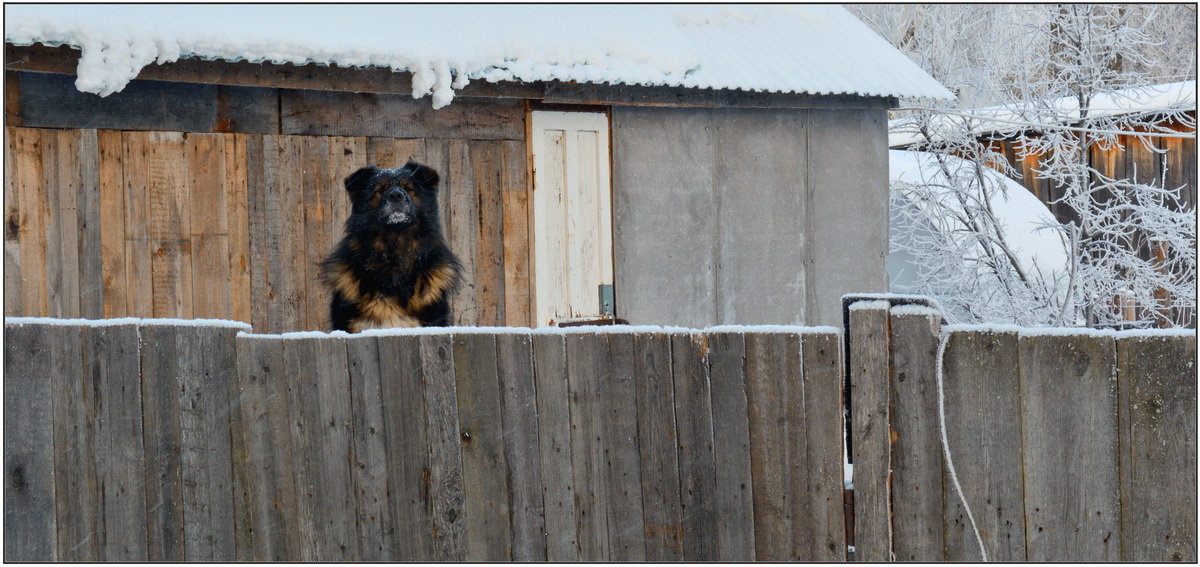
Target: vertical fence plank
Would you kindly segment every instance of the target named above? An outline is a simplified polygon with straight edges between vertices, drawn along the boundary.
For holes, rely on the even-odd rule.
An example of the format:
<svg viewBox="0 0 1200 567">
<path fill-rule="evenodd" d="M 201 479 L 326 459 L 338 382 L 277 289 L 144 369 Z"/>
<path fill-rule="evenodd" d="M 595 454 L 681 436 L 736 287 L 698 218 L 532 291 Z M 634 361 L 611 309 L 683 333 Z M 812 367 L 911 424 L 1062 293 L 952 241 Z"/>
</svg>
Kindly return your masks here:
<svg viewBox="0 0 1200 567">
<path fill-rule="evenodd" d="M 49 313 L 48 306 L 46 251 L 47 242 L 46 235 L 49 212 L 46 193 L 42 187 L 42 171 L 44 167 L 42 130 L 18 128 L 13 131 L 12 145 L 14 170 L 11 174 L 16 184 L 15 192 L 20 208 L 18 235 L 21 264 L 20 275 L 22 279 L 20 305 L 16 306 L 18 313 L 30 315 L 44 315 Z M 6 304 L 6 313 L 10 313 Z"/>
<path fill-rule="evenodd" d="M 719 556 L 715 507 L 715 463 L 713 449 L 712 414 L 707 369 L 707 343 L 703 334 L 673 333 L 671 337 L 672 369 L 679 459 L 682 524 L 683 556 L 686 561 L 713 560 Z"/>
<path fill-rule="evenodd" d="M 476 281 L 478 286 L 474 300 L 479 304 L 478 325 L 503 325 L 505 321 L 505 279 L 502 193 L 504 172 L 500 142 L 494 141 L 470 141 L 469 149 L 478 210 L 476 220 L 477 230 L 474 236 L 476 240 Z"/>
<path fill-rule="evenodd" d="M 99 152 L 97 131 L 93 129 L 79 130 L 76 149 L 74 173 L 78 178 L 77 217 L 77 228 L 79 315 L 86 318 L 100 318 L 104 316 L 104 287 L 102 261 L 102 230 L 100 210 L 100 189 Z"/>
<path fill-rule="evenodd" d="M 527 147 L 524 141 L 501 141 L 503 160 L 502 217 L 505 324 L 511 326 L 528 326 L 532 324 L 530 309 L 530 253 L 531 241 L 529 231 L 529 193 L 527 179 Z"/>
<path fill-rule="evenodd" d="M 99 211 L 101 264 L 103 283 L 103 317 L 118 317 L 128 314 L 127 304 L 126 253 L 125 192 L 123 157 L 124 152 L 121 132 L 104 130 L 98 133 L 99 172 Z"/>
<path fill-rule="evenodd" d="M 633 335 L 626 333 L 604 334 L 609 343 L 611 375 L 600 383 L 601 406 L 603 415 L 604 450 L 607 463 L 608 496 L 607 509 L 608 516 L 610 561 L 646 561 L 642 488 L 638 442 L 635 367 L 636 357 L 633 346 Z"/>
<path fill-rule="evenodd" d="M 602 413 L 599 404 L 600 381 L 606 379 L 610 373 L 608 345 L 603 336 L 585 333 L 572 333 L 565 336 L 567 374 L 571 428 L 571 457 L 574 476 L 575 514 L 579 561 L 608 561 L 609 557 L 607 514 L 604 507 L 608 497 L 605 471 Z"/>
<path fill-rule="evenodd" d="M 1024 503 L 1027 526 L 1026 559 L 1030 561 L 1049 561 L 1063 558 L 1067 549 L 1072 559 L 1094 562 L 1119 560 L 1120 545 L 1116 359 L 1112 337 L 1026 335 L 1019 339 L 1022 407 Z"/>
<path fill-rule="evenodd" d="M 786 376 L 779 362 L 778 353 L 783 351 L 784 336 L 777 333 L 747 333 L 744 338 L 745 346 L 745 377 L 750 445 L 750 463 L 753 481 L 752 490 L 754 525 L 755 559 L 759 561 L 781 561 L 787 559 L 791 549 L 791 512 L 787 479 L 785 447 L 787 446 L 785 412 Z"/>
<path fill-rule="evenodd" d="M 262 170 L 265 212 L 260 219 L 251 218 L 251 222 L 263 222 L 268 236 L 264 264 L 256 264 L 255 268 L 264 268 L 269 300 L 266 306 L 266 325 L 261 329 L 271 332 L 295 331 L 306 328 L 305 312 L 303 308 L 302 297 L 306 279 L 306 268 L 304 264 L 305 238 L 296 238 L 304 225 L 302 207 L 296 206 L 303 198 L 303 181 L 300 164 L 300 136 L 263 136 Z M 256 321 L 256 329 L 261 327 Z"/>
<path fill-rule="evenodd" d="M 247 148 L 247 134 L 224 134 L 223 139 L 225 200 L 227 207 L 226 217 L 229 233 L 227 244 L 229 253 L 228 262 L 230 310 L 229 318 L 248 323 L 252 321 L 251 297 L 250 234 L 248 210 L 249 204 L 247 170 L 248 163 Z"/>
<path fill-rule="evenodd" d="M 676 442 L 675 408 L 671 366 L 671 345 L 669 336 L 665 334 L 638 333 L 633 336 L 633 346 L 635 355 L 638 420 L 646 559 L 650 561 L 677 561 L 682 559 L 682 538 L 679 472 Z"/>
<path fill-rule="evenodd" d="M 890 428 L 888 387 L 889 329 L 889 307 L 887 302 L 860 302 L 850 306 L 849 362 L 851 369 L 852 440 L 854 472 L 855 532 L 856 558 L 860 561 L 889 561 L 892 556 L 891 517 L 888 489 L 890 482 Z"/>
<path fill-rule="evenodd" d="M 150 197 L 147 162 L 151 144 L 148 132 L 123 132 L 124 155 L 122 159 L 125 189 L 124 194 L 125 241 L 125 250 L 128 316 L 149 317 L 154 316 L 151 259 L 153 252 L 149 234 L 150 212 Z"/>
<path fill-rule="evenodd" d="M 512 561 L 546 561 L 546 531 L 542 490 L 541 461 L 539 438 L 539 419 L 533 370 L 534 366 L 531 335 L 525 334 L 498 334 L 496 338 L 497 346 L 497 363 L 502 395 L 502 426 L 508 487 L 511 495 Z"/>
<path fill-rule="evenodd" d="M 237 411 L 230 399 L 230 392 L 237 382 L 235 337 L 238 331 L 235 327 L 211 327 L 190 325 L 178 327 L 176 335 L 179 371 L 177 388 L 180 410 L 180 459 L 182 463 L 183 508 L 185 557 L 190 561 L 233 561 L 236 557 L 235 547 L 230 414 Z"/>
<path fill-rule="evenodd" d="M 941 316 L 934 314 L 892 315 L 891 322 L 891 422 L 897 439 L 892 445 L 892 483 L 893 547 L 896 559 L 903 561 L 941 561 L 943 557 L 943 462 L 938 420 L 936 372 L 936 358 Z"/>
<path fill-rule="evenodd" d="M 504 449 L 501 407 L 502 402 L 497 367 L 495 336 L 490 334 L 469 333 L 453 335 L 453 357 L 462 452 L 465 520 L 468 527 L 466 531 L 467 557 L 468 561 L 499 561 L 511 559 L 510 506 Z"/>
<path fill-rule="evenodd" d="M 480 232 L 479 204 L 469 143 L 465 140 L 448 140 L 444 144 L 448 167 L 438 170 L 441 174 L 441 188 L 439 192 L 448 243 L 462 263 L 462 281 L 454 306 L 454 325 L 469 326 L 480 324 L 480 311 L 481 301 L 477 262 Z"/>
<path fill-rule="evenodd" d="M 296 276 L 302 276 L 300 292 L 302 293 L 301 304 L 306 329 L 328 329 L 330 323 L 328 314 L 330 293 L 317 274 L 319 263 L 332 251 L 341 231 L 331 222 L 333 197 L 346 198 L 343 183 L 331 183 L 328 178 L 332 159 L 329 139 L 325 137 L 297 137 L 299 147 L 303 202 L 302 211 L 306 246 L 302 250 L 304 271 Z"/>
<path fill-rule="evenodd" d="M 298 539 L 296 546 L 299 561 L 323 561 L 334 555 L 324 524 L 325 520 L 336 513 L 325 508 L 325 492 L 331 489 L 324 474 L 324 455 L 321 440 L 325 424 L 320 415 L 323 402 L 316 394 L 319 387 L 319 376 L 311 357 L 307 356 L 308 347 L 295 340 L 280 340 L 283 375 L 289 378 L 279 386 L 286 391 L 287 428 L 285 432 L 291 439 L 294 463 L 289 469 L 296 492 L 296 514 L 293 519 Z"/>
<path fill-rule="evenodd" d="M 789 560 L 810 560 L 811 549 L 818 539 L 817 515 L 813 513 L 813 491 L 819 482 L 811 477 L 809 459 L 811 435 L 808 429 L 810 408 L 806 406 L 806 386 L 801 357 L 802 342 L 799 335 L 792 333 L 781 334 L 775 356 L 786 383 L 779 393 L 784 403 L 784 432 L 785 446 L 781 448 L 785 472 L 788 509 L 787 513 L 791 520 L 788 555 Z"/>
<path fill-rule="evenodd" d="M 42 168 L 42 186 L 48 206 L 46 241 L 46 266 L 49 309 L 45 314 L 56 317 L 80 317 L 79 274 L 79 244 L 77 207 L 79 194 L 78 159 L 79 132 L 74 130 L 44 130 L 42 136 L 46 167 Z"/>
<path fill-rule="evenodd" d="M 434 561 L 464 561 L 467 555 L 466 522 L 464 511 L 463 463 L 460 447 L 459 417 L 456 403 L 454 350 L 450 335 L 425 335 L 420 337 L 420 350 L 425 379 L 425 399 L 430 456 L 430 487 L 433 521 Z"/>
<path fill-rule="evenodd" d="M 148 545 L 147 559 L 151 561 L 185 561 L 184 530 L 184 505 L 180 451 L 181 432 L 180 413 L 181 360 L 178 337 L 180 327 L 163 325 L 150 325 L 139 328 L 145 462 L 144 473 Z"/>
<path fill-rule="evenodd" d="M 57 560 L 73 562 L 101 560 L 104 536 L 95 458 L 97 443 L 97 393 L 83 364 L 83 336 L 81 327 L 53 325 L 46 328 L 50 357 L 47 373 L 51 380 L 54 411 L 54 451 L 55 513 L 57 525 Z"/>
<path fill-rule="evenodd" d="M 955 331 L 950 334 L 944 361 L 944 381 L 946 434 L 958 479 L 976 522 L 990 561 L 1024 561 L 1026 548 L 1022 470 L 1021 431 L 1015 424 L 1020 414 L 1019 353 L 1016 333 L 1005 331 Z M 951 482 L 944 482 L 944 530 L 946 561 L 976 561 L 980 559 L 979 548 L 969 519 Z"/>
<path fill-rule="evenodd" d="M 386 444 L 388 430 L 385 423 L 385 409 L 378 341 L 377 337 L 356 335 L 345 341 L 351 402 L 353 454 L 352 468 L 354 480 L 356 520 L 359 530 L 359 546 L 362 555 L 353 559 L 360 561 L 375 561 L 394 560 L 391 513 L 388 483 L 389 477 Z M 424 444 L 414 437 L 399 436 L 405 442 L 423 448 Z M 425 533 L 418 531 L 414 537 L 410 532 L 410 538 L 425 538 Z M 418 412 L 416 417 L 423 420 L 423 412 Z"/>
<path fill-rule="evenodd" d="M 177 317 L 188 318 L 193 316 L 191 216 L 191 189 L 183 134 L 178 132 L 151 132 L 148 141 L 148 150 L 146 158 L 148 201 L 148 235 L 151 249 L 150 274 L 152 283 L 153 313 L 155 317 Z"/>
<path fill-rule="evenodd" d="M 806 561 L 845 561 L 846 555 L 843 478 L 843 447 L 844 417 L 842 404 L 844 377 L 842 362 L 841 337 L 836 333 L 807 333 L 802 335 L 801 358 L 804 393 L 803 399 L 788 398 L 805 406 L 808 451 L 804 458 L 808 473 L 807 504 L 805 509 L 795 513 L 809 514 L 811 530 L 806 542 L 796 541 L 799 559 Z"/>
<path fill-rule="evenodd" d="M 22 208 L 19 199 L 20 194 L 17 169 L 16 144 L 20 129 L 6 125 L 4 132 L 5 151 L 3 156 L 4 162 L 3 196 L 4 232 L 4 252 L 3 269 L 6 276 L 3 283 L 4 297 L 4 316 L 19 316 L 24 314 L 24 306 L 20 300 L 22 296 L 21 251 Z"/>
<path fill-rule="evenodd" d="M 4 482 L 4 560 L 12 562 L 54 562 L 58 557 L 56 550 L 54 421 L 52 380 L 46 374 L 51 368 L 53 344 L 49 341 L 52 337 L 49 325 L 5 325 L 4 358 Z"/>
<path fill-rule="evenodd" d="M 300 558 L 298 529 L 296 525 L 298 514 L 297 493 L 293 471 L 295 455 L 292 442 L 285 371 L 282 354 L 282 340 L 247 336 L 238 336 L 237 341 L 241 413 L 237 431 L 233 435 L 233 453 L 235 460 L 235 499 L 250 512 L 238 518 L 246 522 L 238 526 L 238 559 L 258 561 L 296 561 Z"/>
<path fill-rule="evenodd" d="M 83 349 L 84 372 L 96 389 L 96 473 L 101 490 L 104 530 L 103 561 L 147 561 L 146 507 L 143 466 L 142 396 L 139 372 L 138 331 L 136 325 L 87 326 L 83 331 Z"/>
<path fill-rule="evenodd" d="M 539 423 L 539 446 L 546 532 L 547 560 L 551 562 L 577 561 L 579 557 L 576 540 L 575 497 L 574 475 L 572 463 L 571 422 L 564 335 L 538 334 L 533 336 L 535 385 Z"/>
<path fill-rule="evenodd" d="M 426 407 L 426 380 L 422 363 L 422 347 L 417 336 L 380 336 L 378 340 L 378 365 L 385 410 L 383 415 L 386 434 L 386 449 L 391 517 L 393 524 L 389 534 L 395 556 L 386 559 L 400 561 L 432 561 L 434 557 L 434 532 L 431 455 L 429 448 L 433 441 L 428 423 L 437 416 L 429 416 Z"/>
<path fill-rule="evenodd" d="M 715 504 L 718 521 L 718 542 L 721 562 L 741 562 L 755 560 L 754 524 L 752 496 L 753 492 L 749 424 L 744 370 L 745 362 L 745 343 L 744 334 L 721 332 L 708 334 L 709 354 L 708 358 L 714 441 L 716 483 Z"/>
<path fill-rule="evenodd" d="M 231 274 L 229 260 L 230 224 L 228 214 L 229 206 L 226 200 L 228 196 L 225 148 L 225 134 L 189 134 L 185 139 L 191 201 L 189 225 L 189 234 L 193 247 L 193 279 L 192 288 L 193 316 L 204 318 L 227 318 L 231 316 Z"/>
<path fill-rule="evenodd" d="M 1146 562 L 1173 561 L 1195 562 L 1197 558 L 1196 534 L 1197 430 L 1196 336 L 1120 336 L 1116 343 L 1122 414 L 1121 465 L 1122 471 L 1121 530 L 1122 552 L 1120 560 Z"/>
<path fill-rule="evenodd" d="M 325 485 L 318 510 L 319 528 L 325 540 L 325 561 L 352 561 L 360 558 L 356 500 L 352 473 L 351 420 L 351 401 L 345 339 L 334 337 L 297 340 L 311 369 L 315 371 L 317 389 L 309 393 L 317 401 L 319 425 L 319 481 Z"/>
</svg>

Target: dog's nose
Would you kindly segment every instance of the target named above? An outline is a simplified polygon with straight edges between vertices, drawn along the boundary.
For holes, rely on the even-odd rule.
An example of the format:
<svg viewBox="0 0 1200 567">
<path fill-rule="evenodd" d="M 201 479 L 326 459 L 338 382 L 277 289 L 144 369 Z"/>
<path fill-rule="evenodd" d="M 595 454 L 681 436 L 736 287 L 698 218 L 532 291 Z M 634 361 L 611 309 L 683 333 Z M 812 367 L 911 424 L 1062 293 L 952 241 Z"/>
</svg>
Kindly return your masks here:
<svg viewBox="0 0 1200 567">
<path fill-rule="evenodd" d="M 398 187 L 391 187 L 385 191 L 384 196 L 389 200 L 393 201 L 402 200 L 405 195 L 404 190 Z"/>
</svg>

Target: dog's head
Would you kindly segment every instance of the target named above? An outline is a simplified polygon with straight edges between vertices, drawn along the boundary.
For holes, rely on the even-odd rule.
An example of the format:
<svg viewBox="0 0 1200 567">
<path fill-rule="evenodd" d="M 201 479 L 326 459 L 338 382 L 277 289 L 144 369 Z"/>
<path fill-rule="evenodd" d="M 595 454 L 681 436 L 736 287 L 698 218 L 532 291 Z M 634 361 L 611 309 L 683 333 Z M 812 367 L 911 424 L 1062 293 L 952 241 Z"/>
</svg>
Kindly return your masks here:
<svg viewBox="0 0 1200 567">
<path fill-rule="evenodd" d="M 436 171 L 426 166 L 411 161 L 397 169 L 383 169 L 373 166 L 362 168 L 345 178 L 345 186 L 352 202 L 352 215 L 362 222 L 397 230 L 418 226 L 434 226 L 438 221 L 438 214 L 436 194 L 439 177 Z"/>
</svg>

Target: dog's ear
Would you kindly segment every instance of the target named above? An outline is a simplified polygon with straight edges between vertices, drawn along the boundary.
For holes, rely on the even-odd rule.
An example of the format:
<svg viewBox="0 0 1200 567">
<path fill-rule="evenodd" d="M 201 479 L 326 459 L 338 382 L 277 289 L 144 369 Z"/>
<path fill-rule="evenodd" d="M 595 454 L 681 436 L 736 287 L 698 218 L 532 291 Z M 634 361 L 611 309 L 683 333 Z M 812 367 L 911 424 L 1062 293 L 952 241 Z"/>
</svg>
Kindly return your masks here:
<svg viewBox="0 0 1200 567">
<path fill-rule="evenodd" d="M 344 179 L 345 189 L 352 194 L 364 188 L 370 179 L 378 173 L 380 169 L 374 166 L 369 166 L 360 169 Z"/>
<path fill-rule="evenodd" d="M 408 170 L 415 181 L 419 184 L 432 189 L 436 189 L 440 179 L 438 173 L 433 169 L 427 166 L 419 164 L 415 162 L 409 161 L 404 165 L 403 169 Z"/>
</svg>

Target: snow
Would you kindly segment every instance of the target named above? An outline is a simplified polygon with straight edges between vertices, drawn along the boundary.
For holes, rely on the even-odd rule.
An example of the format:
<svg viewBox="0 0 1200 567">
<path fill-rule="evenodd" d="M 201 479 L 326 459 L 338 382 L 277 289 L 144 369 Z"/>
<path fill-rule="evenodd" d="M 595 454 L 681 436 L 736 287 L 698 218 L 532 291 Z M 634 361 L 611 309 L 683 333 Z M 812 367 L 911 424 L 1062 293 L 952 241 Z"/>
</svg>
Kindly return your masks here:
<svg viewBox="0 0 1200 567">
<path fill-rule="evenodd" d="M 923 305 L 898 305 L 891 307 L 890 312 L 891 316 L 904 316 L 909 315 L 942 317 L 942 313 L 940 309 Z"/>
<path fill-rule="evenodd" d="M 1132 114 L 1144 114 L 1164 110 L 1196 110 L 1196 80 L 1188 81 L 1119 90 L 1098 95 L 1091 102 L 1088 112 L 1090 118 L 1111 117 Z M 962 110 L 974 118 L 971 131 L 976 134 L 996 133 L 1005 134 L 1029 130 L 1039 130 L 1036 126 L 1018 124 L 1026 121 L 1025 116 L 1050 114 L 1062 124 L 1073 124 L 1079 121 L 1078 99 L 1074 97 L 1062 97 L 1047 101 Z M 924 137 L 916 131 L 912 117 L 894 120 L 889 123 L 889 147 L 902 147 L 925 141 Z M 929 128 L 936 138 L 939 131 L 957 132 L 962 126 L 963 118 L 956 116 L 935 116 L 930 121 Z"/>
<path fill-rule="evenodd" d="M 1002 186 L 1004 190 L 993 192 L 990 204 L 1009 244 L 1023 270 L 1030 274 L 1039 274 L 1044 278 L 1053 278 L 1053 274 L 1066 272 L 1070 266 L 1069 248 L 1060 232 L 1043 227 L 1059 224 L 1053 214 L 1039 199 L 1018 183 L 991 169 L 983 168 L 985 175 Z M 953 208 L 954 202 L 950 197 L 949 181 L 938 167 L 934 154 L 914 151 L 889 150 L 889 170 L 890 184 L 906 183 L 914 185 L 928 185 L 942 190 L 947 196 L 943 204 Z M 887 267 L 893 288 L 905 289 L 911 287 L 911 279 L 916 271 L 910 260 L 894 254 L 888 257 Z M 951 171 L 974 171 L 971 162 L 951 156 L 946 156 Z M 893 226 L 891 239 L 895 240 L 898 227 Z"/>
<path fill-rule="evenodd" d="M 887 310 L 890 306 L 890 302 L 883 300 L 869 300 L 865 301 L 858 301 L 850 305 L 848 309 L 851 311 L 866 310 Z"/>
<path fill-rule="evenodd" d="M 712 333 L 724 332 L 735 333 L 776 333 L 799 334 L 841 334 L 842 328 L 831 326 L 808 326 L 776 325 L 719 325 L 704 329 L 703 332 Z"/>
<path fill-rule="evenodd" d="M 103 96 L 118 92 L 147 65 L 192 57 L 215 60 L 374 67 L 413 72 L 413 97 L 432 95 L 433 108 L 444 107 L 469 81 L 562 81 L 605 84 L 652 85 L 789 93 L 840 94 L 951 99 L 953 94 L 839 5 L 471 5 L 355 5 L 207 4 L 71 5 L 29 4 L 5 6 L 5 42 L 15 45 L 69 45 L 82 50 L 76 87 Z"/>
<path fill-rule="evenodd" d="M 96 327 L 103 326 L 130 325 L 149 326 L 153 325 L 176 326 L 225 327 L 227 328 L 250 329 L 251 325 L 238 321 L 214 319 L 186 319 L 152 318 L 145 319 L 132 317 L 105 319 L 81 319 L 38 317 L 5 317 L 4 321 L 6 325 L 28 325 L 35 324 L 48 325 Z"/>
</svg>

